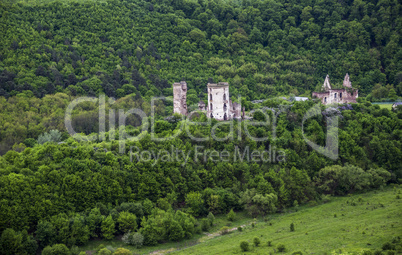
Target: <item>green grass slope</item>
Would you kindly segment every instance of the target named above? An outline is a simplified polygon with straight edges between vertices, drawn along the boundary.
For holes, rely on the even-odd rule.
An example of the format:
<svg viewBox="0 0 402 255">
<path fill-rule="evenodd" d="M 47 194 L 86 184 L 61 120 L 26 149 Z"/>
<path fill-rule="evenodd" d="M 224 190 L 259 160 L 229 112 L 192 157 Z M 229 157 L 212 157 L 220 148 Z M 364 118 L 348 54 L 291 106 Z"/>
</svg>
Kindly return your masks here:
<svg viewBox="0 0 402 255">
<path fill-rule="evenodd" d="M 348 197 L 334 198 L 328 203 L 312 207 L 308 206 L 303 206 L 296 212 L 277 214 L 271 217 L 267 222 L 258 219 L 254 229 L 248 224 L 242 232 L 236 231 L 226 235 L 207 240 L 194 246 L 172 253 L 176 254 L 243 254 L 240 248 L 240 241 L 249 241 L 250 249 L 246 254 L 267 254 L 275 252 L 278 244 L 284 244 L 286 248 L 285 254 L 291 254 L 296 251 L 300 251 L 304 254 L 322 254 L 334 252 L 349 252 L 358 253 L 368 249 L 374 250 L 380 249 L 383 244 L 392 240 L 394 236 L 402 235 L 402 199 L 397 198 L 400 190 L 389 188 L 383 191 L 374 191 L 369 193 Z M 259 237 L 261 243 L 259 247 L 254 247 L 252 243 L 254 237 Z M 295 232 L 290 232 L 290 223 L 295 223 Z M 267 241 L 272 241 L 272 246 L 268 248 Z"/>
</svg>

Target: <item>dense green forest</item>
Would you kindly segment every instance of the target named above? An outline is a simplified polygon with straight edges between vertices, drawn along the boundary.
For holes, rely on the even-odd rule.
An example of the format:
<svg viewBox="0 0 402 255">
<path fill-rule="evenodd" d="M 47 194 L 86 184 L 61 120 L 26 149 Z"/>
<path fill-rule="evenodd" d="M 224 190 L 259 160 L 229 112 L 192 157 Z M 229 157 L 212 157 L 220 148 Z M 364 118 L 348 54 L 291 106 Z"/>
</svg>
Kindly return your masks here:
<svg viewBox="0 0 402 255">
<path fill-rule="evenodd" d="M 319 201 L 328 196 L 340 196 L 382 187 L 390 183 L 402 183 L 402 109 L 391 111 L 369 103 L 376 100 L 395 100 L 402 96 L 402 53 L 400 33 L 402 26 L 401 3 L 395 1 L 325 1 L 211 0 L 135 0 L 125 1 L 109 0 L 105 1 L 0 1 L 0 184 L 0 254 L 15 254 L 70 254 L 69 248 L 97 239 L 110 240 L 122 235 L 125 242 L 138 247 L 188 239 L 213 225 L 215 215 L 244 210 L 252 217 L 260 217 L 311 201 Z M 67 134 L 64 121 L 66 108 L 76 97 L 106 95 L 106 110 L 140 108 L 149 116 L 154 109 L 157 115 L 145 120 L 155 124 L 156 137 L 168 137 L 191 123 L 172 115 L 172 102 L 157 102 L 153 109 L 149 100 L 154 96 L 172 96 L 172 83 L 183 79 L 188 83 L 187 104 L 192 105 L 206 98 L 206 82 L 211 81 L 229 81 L 232 98 L 241 94 L 241 102 L 248 112 L 254 109 L 264 109 L 266 115 L 256 111 L 253 118 L 260 121 L 277 118 L 275 125 L 247 127 L 248 132 L 254 137 L 270 137 L 265 141 L 255 141 L 244 133 L 248 121 L 227 122 L 214 129 L 218 123 L 214 120 L 208 125 L 191 126 L 189 130 L 196 136 L 208 136 L 213 130 L 222 138 L 229 132 L 229 123 L 243 131 L 227 141 L 195 142 L 184 131 L 175 139 L 159 143 L 151 140 L 151 127 L 145 131 L 142 141 L 125 143 L 125 153 L 119 153 L 119 133 L 106 132 L 106 140 L 98 139 L 92 142 L 78 141 Z M 320 87 L 327 73 L 334 87 L 338 87 L 347 71 L 354 87 L 359 89 L 358 104 L 319 107 L 320 114 L 304 123 L 304 132 L 310 140 L 324 146 L 330 119 L 339 118 L 339 156 L 335 161 L 325 157 L 306 144 L 302 130 L 303 115 L 317 103 L 313 100 L 302 102 L 280 100 L 277 96 L 308 95 Z M 72 122 L 76 132 L 88 134 L 99 133 L 99 104 L 87 102 L 74 108 Z M 224 150 L 235 156 L 237 151 L 275 151 L 283 160 L 243 160 L 215 161 L 212 152 Z M 172 161 L 136 161 L 129 152 L 133 146 L 144 151 L 184 151 Z M 130 116 L 123 130 L 137 136 L 143 127 L 138 117 Z M 195 154 L 200 145 L 207 154 L 204 161 Z M 207 121 L 203 114 L 194 117 L 194 121 Z M 250 101 L 267 98 L 264 102 L 256 104 Z M 107 116 L 106 124 L 114 118 Z"/>
<path fill-rule="evenodd" d="M 9 97 L 30 90 L 37 97 L 64 91 L 72 95 L 94 95 L 103 92 L 108 96 L 121 97 L 133 93 L 146 97 L 163 94 L 172 95 L 171 83 L 185 78 L 188 82 L 194 102 L 204 92 L 207 79 L 230 81 L 232 95 L 240 94 L 249 99 L 265 98 L 272 95 L 293 93 L 309 95 L 323 80 L 326 74 L 330 74 L 334 84 L 340 84 L 345 73 L 349 73 L 354 87 L 360 88 L 360 96 L 368 95 L 376 87 L 375 97 L 393 97 L 402 95 L 402 50 L 401 46 L 402 16 L 401 4 L 397 0 L 365 1 L 290 1 L 246 0 L 242 1 L 206 0 L 193 1 L 187 0 L 141 0 L 117 1 L 51 2 L 41 5 L 39 0 L 27 5 L 21 2 L 4 1 L 0 3 L 1 15 L 0 19 L 2 42 L 0 48 L 1 96 Z"/>
<path fill-rule="evenodd" d="M 359 96 L 367 95 L 369 100 L 395 100 L 402 95 L 402 54 L 400 32 L 402 28 L 402 10 L 398 1 L 305 1 L 301 3 L 285 1 L 144 1 L 85 1 L 80 3 L 72 1 L 0 1 L 0 30 L 2 41 L 0 45 L 0 100 L 3 108 L 16 107 L 9 104 L 24 104 L 17 112 L 25 117 L 0 113 L 0 155 L 29 138 L 37 138 L 41 133 L 54 129 L 63 130 L 60 119 L 64 111 L 65 101 L 80 95 L 94 96 L 103 93 L 110 97 L 120 98 L 130 95 L 148 102 L 152 96 L 172 96 L 172 82 L 186 79 L 188 83 L 187 102 L 191 105 L 205 98 L 206 83 L 210 79 L 229 82 L 231 95 L 251 100 L 289 94 L 310 96 L 312 91 L 320 86 L 328 72 L 334 87 L 339 86 L 346 72 L 350 74 L 353 86 L 359 89 Z M 59 92 L 65 93 L 70 97 L 58 99 L 50 97 L 42 101 L 38 99 Z M 51 109 L 55 99 L 60 108 Z M 134 107 L 143 107 L 141 102 Z"/>
<path fill-rule="evenodd" d="M 221 142 L 215 141 L 195 142 L 184 132 L 176 139 L 160 143 L 154 142 L 149 133 L 139 142 L 126 142 L 127 153 L 120 155 L 118 141 L 77 142 L 72 137 L 57 145 L 62 138 L 61 133 L 55 142 L 53 136 L 27 142 L 27 148 L 20 152 L 12 150 L 0 157 L 1 221 L 0 226 L 4 232 L 0 243 L 15 239 L 20 241 L 13 251 L 26 252 L 36 245 L 44 247 L 58 243 L 69 246 L 85 244 L 91 238 L 101 237 L 111 239 L 130 230 L 140 232 L 144 245 L 154 245 L 160 242 L 181 240 L 201 231 L 209 223 L 195 218 L 209 215 L 227 213 L 230 209 L 245 210 L 253 217 L 261 216 L 312 200 L 320 200 L 322 195 L 342 195 L 380 187 L 389 182 L 399 182 L 402 177 L 401 160 L 402 138 L 401 115 L 359 99 L 362 103 L 336 107 L 340 118 L 339 136 L 340 144 L 338 160 L 333 161 L 311 149 L 303 140 L 300 122 L 306 111 L 314 105 L 313 101 L 293 103 L 288 110 L 278 115 L 277 138 L 262 142 L 256 142 L 241 133 L 241 139 L 235 135 L 233 140 Z M 203 151 L 225 150 L 235 155 L 236 148 L 265 151 L 271 146 L 285 152 L 286 160 L 273 162 L 232 160 L 228 162 L 218 162 L 209 153 L 206 162 L 195 156 L 196 146 L 204 146 Z M 184 157 L 174 161 L 162 162 L 130 160 L 129 146 L 136 146 L 142 150 L 169 150 L 173 147 L 191 154 L 186 163 Z M 335 108 L 322 106 L 322 115 L 308 121 L 305 127 L 308 138 L 323 145 L 328 113 Z M 156 136 L 165 137 L 179 129 L 181 122 L 158 119 L 155 124 Z M 253 137 L 272 136 L 272 130 L 266 127 L 251 126 L 247 128 Z M 195 126 L 191 132 L 209 134 L 215 122 L 208 126 Z M 262 104 L 275 109 L 282 103 L 278 100 L 268 100 Z M 230 130 L 223 125 L 218 133 L 223 136 Z M 134 133 L 141 128 L 126 127 Z M 200 116 L 198 120 L 205 121 L 205 116 Z M 247 121 L 235 125 L 246 125 Z M 35 238 L 27 234 L 35 234 Z"/>
</svg>

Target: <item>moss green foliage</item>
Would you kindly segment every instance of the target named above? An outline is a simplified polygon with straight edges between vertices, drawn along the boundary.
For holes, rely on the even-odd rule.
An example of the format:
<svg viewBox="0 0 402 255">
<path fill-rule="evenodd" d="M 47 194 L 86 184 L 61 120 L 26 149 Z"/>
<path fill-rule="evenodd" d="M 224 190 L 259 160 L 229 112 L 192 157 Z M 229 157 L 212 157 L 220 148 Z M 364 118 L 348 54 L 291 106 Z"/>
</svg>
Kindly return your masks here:
<svg viewBox="0 0 402 255">
<path fill-rule="evenodd" d="M 248 251 L 249 249 L 249 242 L 245 241 L 243 241 L 240 243 L 240 247 L 242 251 Z"/>
<path fill-rule="evenodd" d="M 104 217 L 101 224 L 102 235 L 105 239 L 109 240 L 114 238 L 114 233 L 116 232 L 115 227 L 115 223 L 111 215 L 107 216 L 109 217 Z"/>
<path fill-rule="evenodd" d="M 261 242 L 259 238 L 258 237 L 254 237 L 253 240 L 254 247 L 255 245 L 256 247 L 260 245 Z"/>
<path fill-rule="evenodd" d="M 349 72 L 354 86 L 370 99 L 397 98 L 402 92 L 400 25 L 400 3 L 396 1 L 316 1 L 293 3 L 282 1 L 264 1 L 111 0 L 107 1 L 1 1 L 0 90 L 0 209 L 1 253 L 18 254 L 35 253 L 38 245 L 49 253 L 54 247 L 82 245 L 95 238 L 110 240 L 129 231 L 143 236 L 143 244 L 148 246 L 170 241 L 179 241 L 192 238 L 201 229 L 214 224 L 214 214 L 245 210 L 254 218 L 315 200 L 323 195 L 339 196 L 382 187 L 401 178 L 402 127 L 400 114 L 359 99 L 359 104 L 339 107 L 339 158 L 335 162 L 310 149 L 303 139 L 301 121 L 314 102 L 284 102 L 275 98 L 256 105 L 250 101 L 284 95 L 310 95 L 322 82 L 326 74 L 330 74 L 334 87 L 339 87 L 345 73 Z M 233 155 L 236 148 L 263 151 L 273 147 L 286 153 L 286 162 L 223 162 L 210 159 L 196 161 L 191 155 L 188 162 L 131 162 L 129 153 L 119 154 L 118 133 L 106 132 L 106 141 L 98 138 L 91 142 L 77 142 L 67 134 L 64 123 L 65 109 L 70 102 L 80 96 L 106 95 L 106 110 L 140 108 L 149 116 L 151 109 L 150 98 L 154 96 L 172 96 L 171 83 L 183 78 L 188 82 L 188 103 L 192 104 L 205 99 L 205 84 L 209 81 L 229 81 L 232 95 L 240 94 L 247 111 L 264 106 L 278 110 L 280 104 L 286 104 L 290 108 L 277 116 L 276 140 L 272 136 L 272 127 L 247 127 L 253 137 L 270 137 L 268 141 L 256 142 L 243 135 L 246 122 L 233 124 L 243 132 L 235 133 L 232 141 L 197 143 L 184 134 L 163 143 L 154 143 L 148 132 L 140 142 L 126 142 L 126 153 L 132 145 L 150 151 L 178 149 L 187 153 L 202 145 L 205 151 L 226 150 Z M 78 106 L 73 111 L 72 124 L 77 133 L 98 134 L 99 110 L 97 104 L 89 102 Z M 175 132 L 182 123 L 175 116 L 171 122 L 164 119 L 172 113 L 172 104 L 168 102 L 154 105 L 156 137 L 165 137 Z M 322 114 L 303 123 L 306 137 L 317 144 L 325 145 L 326 108 L 321 107 Z M 133 135 L 141 133 L 140 120 L 131 115 L 122 129 Z M 213 126 L 191 128 L 196 135 L 209 135 Z M 223 137 L 229 130 L 222 125 L 217 132 Z M 357 209 L 363 202 L 355 200 L 349 202 Z M 207 216 L 209 221 L 197 222 L 196 217 Z M 264 120 L 262 114 L 255 114 L 255 119 Z M 389 209 L 385 203 L 375 208 Z M 201 114 L 196 120 L 205 121 L 205 116 Z M 106 117 L 106 124 L 114 119 Z"/>
<path fill-rule="evenodd" d="M 228 228 L 230 227 L 224 226 L 220 229 L 220 234 L 223 235 L 224 235 L 228 234 L 230 229 Z"/>
<path fill-rule="evenodd" d="M 256 228 L 248 228 L 241 232 L 235 231 L 228 236 L 224 236 L 201 243 L 182 251 L 178 251 L 174 254 L 234 254 L 239 251 L 238 244 L 244 240 L 252 240 L 257 236 L 261 241 L 261 246 L 253 247 L 249 254 L 268 254 L 277 250 L 278 244 L 283 244 L 287 251 L 283 254 L 291 254 L 297 251 L 307 254 L 313 253 L 322 254 L 340 253 L 345 254 L 361 253 L 365 250 L 369 250 L 373 253 L 378 250 L 382 250 L 383 245 L 388 243 L 395 247 L 393 251 L 397 254 L 400 241 L 402 227 L 399 223 L 401 203 L 393 198 L 395 191 L 387 187 L 384 191 L 377 191 L 346 197 L 334 198 L 331 202 L 315 206 L 301 205 L 298 212 L 279 213 L 270 215 L 272 226 L 260 220 Z M 359 196 L 370 203 L 360 202 L 355 207 L 345 203 L 351 198 L 357 200 Z M 288 232 L 289 225 L 293 222 L 297 222 L 297 232 Z M 344 212 L 345 216 L 332 218 L 334 212 L 340 215 Z M 384 203 L 386 207 L 375 206 L 380 202 Z M 367 231 L 363 236 L 362 231 Z M 339 236 L 345 237 L 339 240 Z M 381 254 L 387 254 L 386 250 Z M 384 215 L 388 215 L 385 220 Z"/>
<path fill-rule="evenodd" d="M 394 98 L 402 95 L 400 56 L 401 52 L 399 18 L 400 3 L 396 1 L 323 2 L 315 1 L 289 4 L 284 1 L 257 1 L 240 3 L 240 1 L 220 1 L 160 0 L 149 2 L 144 0 L 128 1 L 69 1 L 65 2 L 32 0 L 28 1 L 2 1 L 0 6 L 2 15 L 0 21 L 3 41 L 0 46 L 0 97 L 41 98 L 47 95 L 62 92 L 72 96 L 81 95 L 93 96 L 103 92 L 110 97 L 120 98 L 131 95 L 141 98 L 148 98 L 155 95 L 172 96 L 171 82 L 185 78 L 189 85 L 189 102 L 197 102 L 199 94 L 204 91 L 208 78 L 230 81 L 232 95 L 240 94 L 250 100 L 279 95 L 302 94 L 308 95 L 322 83 L 325 76 L 329 72 L 333 86 L 339 86 L 346 72 L 350 74 L 353 85 L 359 88 L 359 95 L 368 95 L 372 90 L 372 98 Z M 1 127 L 21 133 L 26 137 L 5 132 L 1 137 L 2 142 L 10 150 L 16 141 L 21 142 L 31 133 L 14 124 L 18 129 L 2 123 Z M 42 114 L 37 105 L 23 103 L 24 110 Z M 40 134 L 53 128 L 44 125 L 33 129 L 36 139 Z M 4 135 L 15 140 L 4 139 Z"/>
<path fill-rule="evenodd" d="M 278 244 L 277 246 L 277 250 L 280 252 L 285 252 L 286 250 L 286 248 L 284 244 Z"/>
<path fill-rule="evenodd" d="M 62 244 L 53 244 L 55 245 L 45 247 L 42 252 L 41 254 L 44 255 L 70 255 L 70 251 L 66 245 Z"/>
<path fill-rule="evenodd" d="M 233 210 L 232 208 L 227 215 L 227 219 L 230 221 L 235 221 L 236 217 L 236 215 L 234 211 Z"/>
</svg>

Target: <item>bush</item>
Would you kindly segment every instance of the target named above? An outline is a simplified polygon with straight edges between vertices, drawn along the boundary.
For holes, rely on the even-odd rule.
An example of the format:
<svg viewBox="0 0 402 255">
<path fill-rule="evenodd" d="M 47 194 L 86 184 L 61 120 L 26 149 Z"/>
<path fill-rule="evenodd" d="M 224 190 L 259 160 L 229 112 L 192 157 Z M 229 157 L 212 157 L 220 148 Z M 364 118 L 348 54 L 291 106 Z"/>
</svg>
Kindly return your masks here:
<svg viewBox="0 0 402 255">
<path fill-rule="evenodd" d="M 208 231 L 210 227 L 210 221 L 207 219 L 202 219 L 201 222 L 201 227 L 202 231 Z"/>
<path fill-rule="evenodd" d="M 380 250 L 376 250 L 374 253 L 374 255 L 383 255 L 383 252 Z"/>
<path fill-rule="evenodd" d="M 370 250 L 367 250 L 363 251 L 362 255 L 372 255 L 373 254 Z"/>
<path fill-rule="evenodd" d="M 195 225 L 195 233 L 200 234 L 202 233 L 202 229 L 201 225 L 197 225 L 196 227 Z"/>
<path fill-rule="evenodd" d="M 255 223 L 254 222 L 250 225 L 254 228 L 255 227 Z"/>
<path fill-rule="evenodd" d="M 395 255 L 395 251 L 389 250 L 388 252 L 387 250 L 387 255 Z"/>
<path fill-rule="evenodd" d="M 394 245 L 389 242 L 385 243 L 384 243 L 382 247 L 382 250 L 393 250 L 394 249 Z"/>
<path fill-rule="evenodd" d="M 236 220 L 235 219 L 235 215 L 236 216 L 232 208 L 229 213 L 227 215 L 227 220 L 232 221 Z"/>
<path fill-rule="evenodd" d="M 99 255 L 111 255 L 112 253 L 109 249 L 105 248 L 100 249 L 97 253 Z"/>
<path fill-rule="evenodd" d="M 60 131 L 56 130 L 50 130 L 49 132 L 45 132 L 44 134 L 39 135 L 38 140 L 38 144 L 43 144 L 47 142 L 60 142 L 61 140 L 61 135 Z"/>
<path fill-rule="evenodd" d="M 248 251 L 249 249 L 249 243 L 247 241 L 243 241 L 240 243 L 240 247 L 242 251 Z"/>
<path fill-rule="evenodd" d="M 229 232 L 229 227 L 225 226 L 220 229 L 220 234 L 223 235 L 230 233 Z"/>
<path fill-rule="evenodd" d="M 259 246 L 259 245 L 261 242 L 259 238 L 258 237 L 254 237 L 253 242 L 256 247 Z"/>
<path fill-rule="evenodd" d="M 272 241 L 267 241 L 267 246 L 270 247 L 272 246 Z"/>
<path fill-rule="evenodd" d="M 293 252 L 292 255 L 300 255 L 304 254 L 300 251 L 295 251 L 297 252 Z"/>
<path fill-rule="evenodd" d="M 290 226 L 290 231 L 293 232 L 295 231 L 294 223 L 291 223 Z"/>
<path fill-rule="evenodd" d="M 119 248 L 112 254 L 115 255 L 130 255 L 132 254 L 130 250 L 123 248 Z"/>
<path fill-rule="evenodd" d="M 129 231 L 135 231 L 137 228 L 137 219 L 136 215 L 126 211 L 124 211 L 120 213 L 118 218 L 117 221 L 119 230 L 123 233 L 125 233 Z"/>
<path fill-rule="evenodd" d="M 70 251 L 67 247 L 66 245 L 62 244 L 56 244 L 52 246 L 48 246 L 43 249 L 42 254 L 43 255 L 70 255 Z"/>
<path fill-rule="evenodd" d="M 240 226 L 236 229 L 240 232 L 242 232 L 243 228 Z"/>
<path fill-rule="evenodd" d="M 284 244 L 278 244 L 277 249 L 279 252 L 285 252 L 286 250 L 286 248 Z"/>
<path fill-rule="evenodd" d="M 212 214 L 214 213 L 209 212 L 208 216 L 207 217 L 208 221 L 209 219 L 210 226 L 213 226 L 215 219 L 214 215 Z"/>
</svg>

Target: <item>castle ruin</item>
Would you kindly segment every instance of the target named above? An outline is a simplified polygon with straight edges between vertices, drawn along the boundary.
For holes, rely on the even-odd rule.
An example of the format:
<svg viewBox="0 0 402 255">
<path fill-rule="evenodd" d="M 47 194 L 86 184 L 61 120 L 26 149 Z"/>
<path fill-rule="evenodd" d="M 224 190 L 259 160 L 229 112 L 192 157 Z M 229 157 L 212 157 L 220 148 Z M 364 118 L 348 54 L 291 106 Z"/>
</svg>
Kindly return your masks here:
<svg viewBox="0 0 402 255">
<path fill-rule="evenodd" d="M 218 83 L 207 83 L 208 95 L 208 102 L 207 106 L 202 100 L 198 104 L 198 110 L 206 112 L 208 118 L 213 118 L 219 120 L 241 119 L 241 104 L 231 101 L 229 95 L 229 84 L 226 82 L 220 82 Z M 173 84 L 174 104 L 174 113 L 178 113 L 182 115 L 187 115 L 186 95 L 187 89 L 187 85 L 183 80 L 182 82 Z"/>
<path fill-rule="evenodd" d="M 346 73 L 343 83 L 343 87 L 345 88 L 339 89 L 332 89 L 331 85 L 330 84 L 329 75 L 326 76 L 324 83 L 322 87 L 323 92 L 313 92 L 312 95 L 313 98 L 320 98 L 323 105 L 333 104 L 338 103 L 336 104 L 349 103 L 356 103 L 356 99 L 358 98 L 358 91 L 357 89 L 353 89 L 352 86 L 349 75 L 347 74 Z"/>
<path fill-rule="evenodd" d="M 181 81 L 181 82 L 173 84 L 173 102 L 174 108 L 173 112 L 176 113 L 183 115 L 187 115 L 188 111 L 187 110 L 186 98 L 187 88 L 187 84 L 185 81 Z"/>
</svg>

